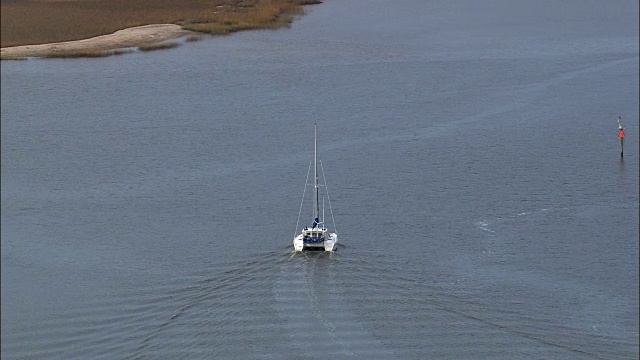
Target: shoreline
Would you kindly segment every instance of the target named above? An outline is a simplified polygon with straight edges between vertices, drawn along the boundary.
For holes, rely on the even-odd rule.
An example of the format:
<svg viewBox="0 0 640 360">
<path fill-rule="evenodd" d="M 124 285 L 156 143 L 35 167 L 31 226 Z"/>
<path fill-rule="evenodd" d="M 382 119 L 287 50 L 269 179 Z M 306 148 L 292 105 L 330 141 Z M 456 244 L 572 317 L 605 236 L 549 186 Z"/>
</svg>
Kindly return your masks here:
<svg viewBox="0 0 640 360">
<path fill-rule="evenodd" d="M 181 26 L 174 24 L 151 24 L 123 29 L 110 34 L 98 36 L 86 39 L 46 44 L 15 46 L 0 49 L 0 60 L 23 59 L 34 57 L 53 57 L 71 52 L 94 52 L 98 53 L 121 49 L 155 44 L 194 34 L 203 35 L 202 33 L 195 32 L 183 29 Z"/>
</svg>

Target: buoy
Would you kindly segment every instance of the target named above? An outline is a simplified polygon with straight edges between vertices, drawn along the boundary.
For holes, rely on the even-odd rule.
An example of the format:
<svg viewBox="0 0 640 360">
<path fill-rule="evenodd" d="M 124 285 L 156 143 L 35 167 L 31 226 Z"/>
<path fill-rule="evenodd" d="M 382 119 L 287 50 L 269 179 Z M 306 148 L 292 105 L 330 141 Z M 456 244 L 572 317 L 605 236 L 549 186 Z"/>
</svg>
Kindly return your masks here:
<svg viewBox="0 0 640 360">
<path fill-rule="evenodd" d="M 624 141 L 625 135 L 624 128 L 621 124 L 621 118 L 622 117 L 618 116 L 618 132 L 619 130 L 618 136 L 620 139 L 620 155 L 622 159 L 623 157 L 623 151 Z"/>
</svg>

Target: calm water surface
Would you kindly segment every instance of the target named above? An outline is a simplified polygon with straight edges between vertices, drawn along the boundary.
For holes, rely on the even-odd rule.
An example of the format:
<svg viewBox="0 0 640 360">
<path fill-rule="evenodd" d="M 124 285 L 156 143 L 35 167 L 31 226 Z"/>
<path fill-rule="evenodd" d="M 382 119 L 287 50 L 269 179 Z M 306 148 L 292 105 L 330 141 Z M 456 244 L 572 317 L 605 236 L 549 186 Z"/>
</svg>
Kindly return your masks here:
<svg viewBox="0 0 640 360">
<path fill-rule="evenodd" d="M 342 359 L 638 359 L 638 339 L 638 202 L 638 1 L 528 1 L 329 0 L 312 8 L 288 30 L 252 32 L 208 39 L 171 50 L 97 59 L 2 62 L 2 357 L 9 359 Z M 309 160 L 314 123 L 319 124 L 320 150 L 341 245 L 336 253 L 292 254 L 292 241 Z M 625 158 L 620 160 L 616 118 L 620 114 L 626 127 Z"/>
</svg>

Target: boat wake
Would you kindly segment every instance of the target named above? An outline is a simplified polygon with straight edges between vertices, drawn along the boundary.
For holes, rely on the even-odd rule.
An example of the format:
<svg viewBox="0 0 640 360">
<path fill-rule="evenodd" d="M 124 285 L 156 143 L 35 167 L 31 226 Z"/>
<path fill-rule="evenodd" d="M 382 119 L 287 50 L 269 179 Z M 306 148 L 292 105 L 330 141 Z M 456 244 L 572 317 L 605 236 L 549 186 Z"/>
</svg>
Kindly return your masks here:
<svg viewBox="0 0 640 360">
<path fill-rule="evenodd" d="M 389 359 L 395 357 L 368 330 L 361 325 L 352 309 L 353 302 L 345 296 L 339 270 L 338 257 L 336 253 L 315 252 L 309 253 L 293 253 L 288 261 L 283 264 L 273 289 L 278 316 L 284 323 L 284 328 L 288 330 L 289 343 L 294 344 L 299 356 L 305 358 L 319 358 L 323 357 L 336 358 L 364 357 L 370 359 Z"/>
<path fill-rule="evenodd" d="M 395 257 L 365 249 L 353 253 L 343 246 L 339 252 L 293 252 L 288 247 L 214 265 L 197 273 L 117 293 L 43 320 L 39 328 L 25 328 L 3 334 L 3 354 L 15 358 L 35 358 L 56 357 L 71 359 L 98 358 L 191 358 L 196 359 L 227 358 L 276 359 L 323 358 L 412 359 L 452 357 L 459 358 L 491 358 L 523 356 L 533 358 L 611 358 L 607 351 L 612 343 L 637 355 L 637 339 L 624 333 L 623 321 L 614 311 L 628 306 L 623 300 L 601 294 L 599 298 L 586 299 L 584 290 L 566 283 L 538 289 L 532 274 L 511 270 L 507 279 L 504 271 L 491 272 L 494 267 L 474 264 L 465 272 L 451 273 L 449 268 L 439 266 L 422 268 L 425 264 L 399 263 Z M 499 243 L 504 241 L 505 225 L 490 219 L 478 226 L 494 231 L 478 230 Z M 533 210 L 530 215 L 515 216 L 510 220 L 521 220 L 537 214 Z M 494 257 L 501 256 L 506 249 L 496 246 Z M 556 309 L 581 309 L 584 313 L 567 312 Z M 613 306 L 612 310 L 601 309 L 602 304 Z M 542 280 L 553 285 L 557 279 Z M 568 303 L 578 301 L 580 308 Z"/>
</svg>

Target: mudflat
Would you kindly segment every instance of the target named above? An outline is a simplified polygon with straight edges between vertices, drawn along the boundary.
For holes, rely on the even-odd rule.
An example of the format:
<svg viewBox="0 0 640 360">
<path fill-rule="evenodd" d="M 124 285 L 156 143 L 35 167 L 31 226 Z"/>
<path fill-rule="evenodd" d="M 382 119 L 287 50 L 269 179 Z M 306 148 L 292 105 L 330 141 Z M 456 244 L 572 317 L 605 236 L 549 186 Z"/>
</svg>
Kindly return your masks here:
<svg viewBox="0 0 640 360">
<path fill-rule="evenodd" d="M 91 51 L 105 51 L 140 46 L 140 45 L 156 43 L 193 34 L 193 32 L 184 29 L 180 26 L 175 24 L 154 24 L 129 28 L 117 31 L 111 34 L 98 36 L 87 39 L 47 44 L 17 46 L 0 49 L 0 55 L 2 59 L 12 58 L 33 57 L 54 56 L 58 54 L 73 52 Z"/>
<path fill-rule="evenodd" d="M 105 56 L 120 52 L 113 49 L 138 47 L 142 50 L 169 48 L 177 44 L 164 41 L 183 36 L 192 32 L 222 35 L 244 30 L 263 29 L 273 29 L 289 26 L 295 17 L 304 13 L 303 6 L 322 3 L 318 0 L 109 0 L 34 0 L 26 2 L 11 0 L 1 0 L 2 16 L 0 39 L 2 50 L 0 59 L 16 59 L 28 57 L 70 57 Z"/>
</svg>

